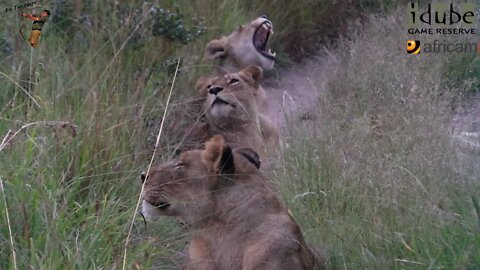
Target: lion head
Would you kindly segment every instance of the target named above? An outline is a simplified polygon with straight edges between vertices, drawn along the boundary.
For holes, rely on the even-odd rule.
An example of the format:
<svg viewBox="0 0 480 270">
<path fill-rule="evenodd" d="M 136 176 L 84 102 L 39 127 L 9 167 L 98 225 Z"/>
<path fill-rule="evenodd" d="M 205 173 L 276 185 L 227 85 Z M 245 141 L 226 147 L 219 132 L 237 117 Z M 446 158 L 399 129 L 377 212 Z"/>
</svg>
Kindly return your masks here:
<svg viewBox="0 0 480 270">
<path fill-rule="evenodd" d="M 256 66 L 250 66 L 237 73 L 230 73 L 223 76 L 212 79 L 205 89 L 206 95 L 206 99 L 204 105 L 204 109 L 207 120 L 212 124 L 219 127 L 226 127 L 231 125 L 240 126 L 250 123 L 256 120 L 258 112 L 256 100 L 259 99 L 259 85 L 262 78 L 262 70 Z"/>
<path fill-rule="evenodd" d="M 250 148 L 231 149 L 225 142 L 221 135 L 216 135 L 206 142 L 204 149 L 184 152 L 180 158 L 154 167 L 145 179 L 143 194 L 143 215 L 149 219 L 164 215 L 172 216 L 182 219 L 187 225 L 192 237 L 188 251 L 187 269 L 220 269 L 317 269 L 321 262 L 314 250 L 307 245 L 298 226 L 273 190 L 270 183 L 258 170 L 260 166 L 258 154 Z"/>
<path fill-rule="evenodd" d="M 194 125 L 189 134 L 187 141 L 202 142 L 207 138 L 216 134 L 220 134 L 224 136 L 228 144 L 235 148 L 240 147 L 249 147 L 260 153 L 261 158 L 266 158 L 266 151 L 276 150 L 278 145 L 278 134 L 274 125 L 265 115 L 261 113 L 263 104 L 265 103 L 265 93 L 260 85 L 263 75 L 262 69 L 256 66 L 249 66 L 236 73 L 231 73 L 221 76 L 205 78 L 200 78 L 197 84 L 197 90 L 199 90 L 204 98 L 203 108 L 206 122 Z"/>
<path fill-rule="evenodd" d="M 207 44 L 204 55 L 204 59 L 209 60 L 220 60 L 220 68 L 223 72 L 221 73 L 235 72 L 250 65 L 255 65 L 259 66 L 265 70 L 269 70 L 273 68 L 276 54 L 271 51 L 267 46 L 270 38 L 273 33 L 273 27 L 272 22 L 268 20 L 266 16 L 260 16 L 246 25 L 241 25 L 233 32 L 228 36 L 224 36 L 218 39 L 213 40 Z"/>
<path fill-rule="evenodd" d="M 238 173 L 244 175 L 257 174 L 260 167 L 260 160 L 258 154 L 250 148 L 241 148 L 233 150 L 227 145 L 221 135 L 215 135 L 206 142 L 203 150 L 193 150 L 182 153 L 179 158 L 151 168 L 148 176 L 142 175 L 142 180 L 145 181 L 144 186 L 142 213 L 148 219 L 153 219 L 162 216 L 171 216 L 179 218 L 188 224 L 194 224 L 200 222 L 204 217 L 209 217 L 214 210 L 214 191 L 219 188 L 221 178 Z"/>
</svg>

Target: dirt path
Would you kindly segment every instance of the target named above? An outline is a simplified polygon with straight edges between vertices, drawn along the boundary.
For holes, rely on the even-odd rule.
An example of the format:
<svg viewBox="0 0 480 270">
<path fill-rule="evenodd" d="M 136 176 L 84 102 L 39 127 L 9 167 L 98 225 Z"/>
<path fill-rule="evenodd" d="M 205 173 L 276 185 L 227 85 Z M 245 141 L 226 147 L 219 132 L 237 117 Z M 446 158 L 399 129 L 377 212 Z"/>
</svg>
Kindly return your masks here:
<svg viewBox="0 0 480 270">
<path fill-rule="evenodd" d="M 325 91 L 329 81 L 335 78 L 335 74 L 338 66 L 338 62 L 334 55 L 325 51 L 317 56 L 287 69 L 279 69 L 273 77 L 266 79 L 263 86 L 267 94 L 268 100 L 267 114 L 277 127 L 282 135 L 286 135 L 288 130 L 287 121 L 304 120 L 315 120 L 318 116 L 319 110 L 315 109 L 316 103 Z M 452 118 L 452 136 L 461 149 L 469 152 L 480 153 L 480 94 L 479 94 L 455 112 Z"/>
<path fill-rule="evenodd" d="M 316 102 L 325 91 L 326 86 L 329 81 L 334 78 L 337 66 L 337 62 L 334 55 L 324 52 L 313 58 L 287 69 L 282 69 L 278 70 L 274 77 L 266 80 L 263 86 L 267 94 L 268 102 L 267 114 L 283 135 L 287 130 L 287 121 L 298 119 L 309 119 L 317 117 L 318 110 L 312 110 Z"/>
</svg>

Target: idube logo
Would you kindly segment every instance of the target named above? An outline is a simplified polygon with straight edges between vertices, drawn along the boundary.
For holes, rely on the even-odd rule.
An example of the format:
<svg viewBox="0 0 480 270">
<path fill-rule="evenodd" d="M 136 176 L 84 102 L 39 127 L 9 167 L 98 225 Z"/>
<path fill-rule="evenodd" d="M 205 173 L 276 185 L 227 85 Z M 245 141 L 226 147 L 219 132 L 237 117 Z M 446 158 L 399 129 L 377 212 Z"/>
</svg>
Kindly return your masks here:
<svg viewBox="0 0 480 270">
<path fill-rule="evenodd" d="M 407 19 L 408 29 L 407 54 L 420 54 L 420 44 L 419 40 L 422 40 L 421 47 L 422 54 L 439 53 L 474 53 L 478 52 L 476 34 L 477 36 L 478 12 L 478 4 L 480 0 L 476 0 L 477 3 L 470 1 L 450 1 L 438 1 L 412 2 L 407 4 Z M 428 38 L 423 38 L 428 35 Z"/>
<path fill-rule="evenodd" d="M 450 3 L 429 3 L 425 6 L 420 6 L 416 3 L 410 3 L 408 6 L 408 23 L 409 27 L 408 32 L 410 34 L 428 34 L 465 35 L 476 35 L 476 30 L 475 28 L 476 16 L 475 12 L 476 8 L 476 3 L 460 3 L 456 4 Z"/>
<path fill-rule="evenodd" d="M 421 50 L 420 45 L 420 41 L 418 40 L 408 40 L 407 43 L 407 47 L 406 47 L 408 55 L 409 54 L 419 54 Z"/>
</svg>

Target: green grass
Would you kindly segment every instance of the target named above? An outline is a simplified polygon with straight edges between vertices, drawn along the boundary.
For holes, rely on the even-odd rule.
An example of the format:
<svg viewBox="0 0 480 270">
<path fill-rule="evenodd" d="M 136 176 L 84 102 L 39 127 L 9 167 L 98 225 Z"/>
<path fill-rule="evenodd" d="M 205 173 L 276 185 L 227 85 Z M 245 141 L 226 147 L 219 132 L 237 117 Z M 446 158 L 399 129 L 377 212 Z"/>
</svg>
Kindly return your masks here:
<svg viewBox="0 0 480 270">
<path fill-rule="evenodd" d="M 340 0 L 334 8 L 325 1 L 317 1 L 315 10 L 309 6 L 310 1 L 277 1 L 255 4 L 250 1 L 195 1 L 162 1 L 162 5 L 172 11 L 178 6 L 187 28 L 193 27 L 199 19 L 204 21 L 205 33 L 187 44 L 162 36 L 153 36 L 148 30 L 149 20 L 141 27 L 135 28 L 141 19 L 142 1 L 125 1 L 117 5 L 112 1 L 79 1 L 84 4 L 80 14 L 90 15 L 76 22 L 73 4 L 56 5 L 50 9 L 60 12 L 57 18 L 47 23 L 39 48 L 32 50 L 18 36 L 18 27 L 24 23 L 11 13 L 0 29 L 2 33 L 0 77 L 0 135 L 37 121 L 69 121 L 79 127 L 73 139 L 70 130 L 41 123 L 22 130 L 12 144 L 0 152 L 0 176 L 4 186 L 0 202 L 0 269 L 13 269 L 13 257 L 5 211 L 8 209 L 18 269 L 121 269 L 124 246 L 140 189 L 139 174 L 146 168 L 173 76 L 172 69 L 178 58 L 183 62 L 175 84 L 172 111 L 167 115 L 165 135 L 161 139 L 158 160 L 167 159 L 173 150 L 183 123 L 176 118 L 183 108 L 176 104 L 191 96 L 196 77 L 211 70 L 200 61 L 204 46 L 212 38 L 231 31 L 240 24 L 265 12 L 274 23 L 277 37 L 273 45 L 285 62 L 310 54 L 327 37 L 345 33 L 345 27 L 326 24 L 332 7 L 345 14 L 378 13 L 392 1 L 366 1 L 351 8 Z M 393 20 L 394 17 L 373 17 L 360 34 L 354 31 L 337 42 L 334 52 L 339 61 L 340 70 L 328 86 L 318 120 L 293 123 L 289 130 L 302 130 L 282 138 L 289 145 L 283 154 L 283 162 L 276 165 L 280 192 L 302 228 L 309 243 L 328 250 L 330 267 L 355 269 L 428 268 L 474 269 L 479 267 L 479 213 L 474 206 L 479 196 L 477 158 L 459 153 L 448 136 L 449 104 L 465 92 L 475 91 L 476 79 L 469 65 L 461 66 L 446 55 L 410 57 L 403 54 L 405 29 Z M 188 239 L 185 230 L 173 221 L 144 224 L 142 218 L 136 217 L 126 258 L 127 269 L 174 269 L 181 260 L 177 254 Z M 304 43 L 305 34 L 315 35 L 325 29 L 333 31 L 315 41 Z M 20 87 L 29 92 L 39 105 L 33 102 Z M 478 62 L 478 56 L 470 59 L 473 68 Z"/>
<path fill-rule="evenodd" d="M 333 269 L 477 269 L 480 265 L 479 249 L 479 214 L 474 205 L 480 194 L 478 156 L 461 153 L 449 134 L 452 112 L 450 104 L 457 101 L 467 93 L 476 90 L 476 76 L 451 77 L 452 72 L 461 57 L 444 54 L 410 56 L 404 53 L 405 27 L 397 22 L 402 18 L 400 12 L 390 16 L 373 17 L 362 31 L 338 42 L 335 56 L 339 60 L 337 77 L 330 82 L 319 104 L 320 121 L 299 121 L 292 130 L 298 130 L 285 139 L 288 146 L 280 171 L 279 186 L 295 216 L 301 224 L 311 242 L 327 249 L 330 255 L 329 266 Z M 478 61 L 478 56 L 468 56 L 461 67 L 466 70 Z M 465 84 L 466 79 L 475 83 Z"/>
</svg>

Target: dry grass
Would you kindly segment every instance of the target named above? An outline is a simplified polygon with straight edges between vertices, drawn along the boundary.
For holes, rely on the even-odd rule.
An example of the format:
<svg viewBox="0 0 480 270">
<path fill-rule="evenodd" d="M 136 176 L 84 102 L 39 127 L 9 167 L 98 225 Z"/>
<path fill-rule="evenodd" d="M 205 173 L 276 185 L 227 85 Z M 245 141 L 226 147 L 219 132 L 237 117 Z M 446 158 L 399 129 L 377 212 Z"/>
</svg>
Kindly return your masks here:
<svg viewBox="0 0 480 270">
<path fill-rule="evenodd" d="M 172 100 L 172 110 L 165 118 L 165 132 L 160 141 L 158 160 L 167 159 L 175 150 L 184 123 L 173 117 L 182 111 L 184 99 L 192 95 L 194 83 L 199 74 L 209 72 L 199 58 L 207 41 L 264 12 L 275 22 L 278 37 L 288 38 L 297 26 L 288 22 L 308 23 L 311 13 L 292 14 L 291 20 L 285 20 L 283 6 L 275 4 L 250 8 L 251 1 L 178 2 L 189 26 L 191 17 L 203 17 L 207 33 L 187 45 L 164 37 L 152 36 L 145 27 L 135 28 L 142 19 L 142 6 L 135 1 L 84 1 L 83 17 L 77 20 L 67 13 L 71 5 L 55 5 L 67 9 L 58 20 L 47 22 L 40 46 L 32 54 L 27 44 L 16 38 L 19 21 L 11 20 L 0 26 L 2 31 L 0 78 L 0 135 L 19 129 L 25 124 L 52 120 L 77 124 L 76 137 L 69 138 L 69 131 L 57 133 L 40 125 L 24 129 L 15 136 L 15 142 L 0 152 L 0 174 L 3 183 L 1 213 L 9 213 L 10 227 L 4 214 L 0 216 L 0 269 L 12 269 L 15 257 L 18 269 L 116 269 L 122 265 L 124 245 L 140 187 L 138 177 L 148 162 L 165 106 L 173 76 L 172 65 L 178 57 L 182 59 Z M 473 201 L 478 200 L 478 158 L 459 153 L 449 138 L 450 105 L 472 84 L 460 84 L 459 66 L 451 65 L 455 59 L 446 55 L 407 57 L 403 52 L 406 37 L 398 15 L 374 18 L 361 32 L 354 31 L 338 43 L 335 55 L 339 62 L 339 71 L 323 93 L 317 119 L 300 121 L 289 129 L 296 131 L 284 140 L 289 144 L 277 169 L 282 194 L 311 243 L 328 249 L 330 268 L 476 268 L 480 264 L 476 249 L 479 245 L 478 218 Z M 181 260 L 177 255 L 187 240 L 183 228 L 168 220 L 144 227 L 142 219 L 135 219 L 125 263 L 127 269 L 174 269 Z M 289 51 L 276 43 L 274 51 Z M 163 1 L 166 7 L 172 8 L 175 1 Z M 312 84 L 320 89 L 323 82 L 312 80 Z M 311 1 L 288 3 L 308 5 Z"/>
<path fill-rule="evenodd" d="M 330 268 L 360 269 L 427 268 L 472 269 L 480 266 L 480 260 L 475 251 L 480 242 L 478 235 L 478 214 L 474 209 L 474 201 L 479 195 L 479 156 L 462 153 L 451 136 L 452 108 L 463 94 L 473 90 L 460 87 L 463 83 L 446 84 L 446 77 L 456 56 L 444 54 L 410 56 L 405 53 L 406 31 L 401 11 L 389 16 L 373 16 L 360 32 L 355 31 L 338 43 L 334 54 L 339 63 L 336 73 L 318 102 L 317 120 L 299 121 L 288 129 L 294 131 L 286 141 L 288 145 L 282 166 L 284 173 L 279 182 L 280 187 L 311 240 L 330 250 Z M 314 81 L 319 90 L 324 81 Z"/>
</svg>

